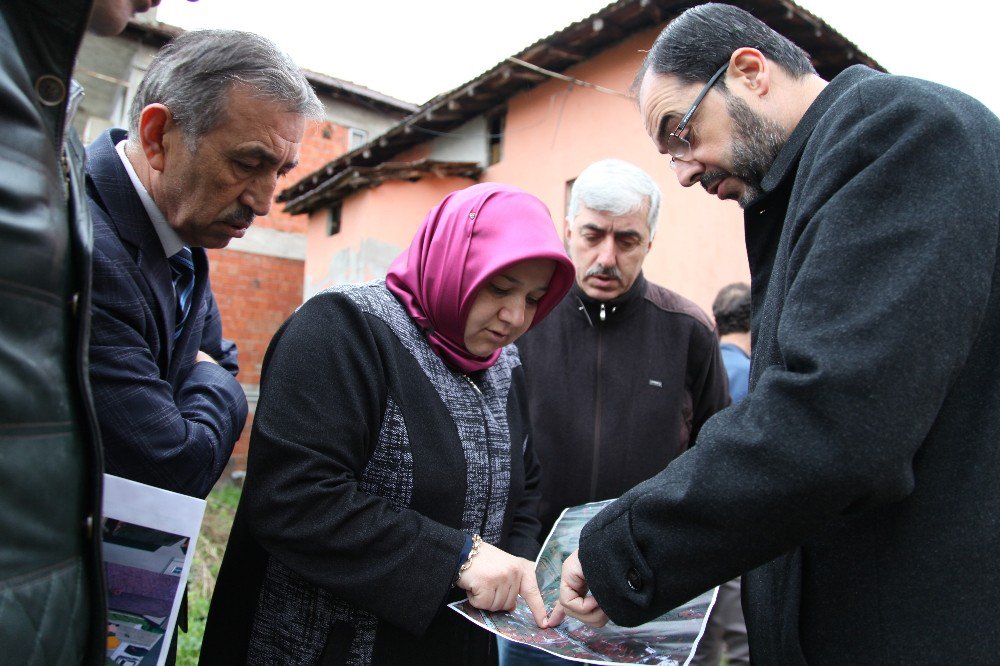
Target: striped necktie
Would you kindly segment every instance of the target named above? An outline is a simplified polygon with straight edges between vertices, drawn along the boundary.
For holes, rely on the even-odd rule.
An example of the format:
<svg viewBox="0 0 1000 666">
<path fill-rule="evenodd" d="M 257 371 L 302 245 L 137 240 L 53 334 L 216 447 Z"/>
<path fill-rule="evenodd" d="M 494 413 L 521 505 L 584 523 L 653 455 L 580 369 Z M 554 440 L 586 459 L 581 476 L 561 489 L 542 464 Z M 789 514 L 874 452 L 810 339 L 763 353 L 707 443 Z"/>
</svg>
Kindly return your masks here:
<svg viewBox="0 0 1000 666">
<path fill-rule="evenodd" d="M 191 250 L 187 247 L 182 247 L 180 251 L 169 258 L 175 295 L 177 300 L 174 337 L 175 342 L 183 332 L 185 322 L 190 310 L 195 281 L 195 273 Z"/>
</svg>

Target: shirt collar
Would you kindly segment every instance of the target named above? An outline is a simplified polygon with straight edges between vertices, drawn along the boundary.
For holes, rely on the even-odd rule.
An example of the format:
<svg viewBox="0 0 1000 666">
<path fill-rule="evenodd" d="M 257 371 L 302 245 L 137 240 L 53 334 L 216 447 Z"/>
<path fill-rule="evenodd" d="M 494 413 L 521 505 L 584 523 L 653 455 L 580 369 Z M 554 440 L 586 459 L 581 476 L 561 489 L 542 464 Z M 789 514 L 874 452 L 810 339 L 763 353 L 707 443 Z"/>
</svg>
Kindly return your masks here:
<svg viewBox="0 0 1000 666">
<path fill-rule="evenodd" d="M 184 243 L 167 221 L 165 217 L 153 200 L 139 178 L 125 152 L 126 139 L 116 144 L 115 148 L 127 172 L 135 190 L 145 209 L 152 223 L 167 257 L 171 257 L 184 247 Z"/>
<path fill-rule="evenodd" d="M 720 342 L 720 349 L 727 349 L 738 353 L 748 359 L 750 358 L 750 355 L 741 347 L 733 343 L 727 342 Z"/>
</svg>

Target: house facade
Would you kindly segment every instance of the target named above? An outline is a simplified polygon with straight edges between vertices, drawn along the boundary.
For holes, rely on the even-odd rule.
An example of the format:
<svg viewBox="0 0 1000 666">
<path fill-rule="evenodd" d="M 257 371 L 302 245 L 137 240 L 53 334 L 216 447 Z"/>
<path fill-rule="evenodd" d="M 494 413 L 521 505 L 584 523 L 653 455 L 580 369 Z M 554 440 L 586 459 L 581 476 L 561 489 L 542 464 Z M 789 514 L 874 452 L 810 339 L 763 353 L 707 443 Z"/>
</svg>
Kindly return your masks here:
<svg viewBox="0 0 1000 666">
<path fill-rule="evenodd" d="M 548 206 L 560 233 L 563 228 L 570 186 L 578 174 L 592 161 L 612 157 L 631 161 L 651 174 L 664 192 L 657 233 L 644 266 L 646 277 L 694 300 L 708 312 L 719 287 L 749 278 L 741 211 L 734 202 L 721 202 L 693 189 L 682 188 L 645 133 L 635 102 L 626 94 L 648 48 L 667 22 L 691 4 L 669 0 L 621 0 L 539 41 L 466 84 L 431 100 L 376 140 L 333 160 L 280 194 L 287 211 L 308 216 L 305 279 L 305 297 L 331 285 L 381 278 L 394 257 L 406 247 L 428 210 L 447 193 L 479 181 L 503 181 L 538 195 Z M 787 0 L 762 0 L 738 3 L 809 51 L 820 74 L 828 78 L 852 64 L 878 65 L 820 20 Z"/>
</svg>

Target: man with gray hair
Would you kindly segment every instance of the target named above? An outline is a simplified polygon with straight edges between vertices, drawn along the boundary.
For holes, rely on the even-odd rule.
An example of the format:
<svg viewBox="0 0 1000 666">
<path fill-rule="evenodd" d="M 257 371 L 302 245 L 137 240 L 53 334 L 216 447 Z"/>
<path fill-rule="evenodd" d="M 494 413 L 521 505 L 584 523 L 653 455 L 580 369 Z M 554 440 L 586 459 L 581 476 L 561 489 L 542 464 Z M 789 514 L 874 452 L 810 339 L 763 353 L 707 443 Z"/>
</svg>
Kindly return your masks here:
<svg viewBox="0 0 1000 666">
<path fill-rule="evenodd" d="M 94 275 L 90 373 L 109 473 L 188 495 L 204 498 L 219 478 L 249 412 L 245 396 L 235 377 L 238 370 L 235 344 L 223 338 L 220 316 L 211 291 L 205 248 L 221 248 L 245 234 L 256 216 L 268 214 L 277 180 L 296 165 L 307 117 L 319 117 L 322 107 L 298 67 L 270 41 L 251 33 L 211 30 L 183 34 L 158 52 L 138 90 L 129 113 L 129 130 L 110 129 L 88 148 L 87 193 L 95 229 Z"/>
<path fill-rule="evenodd" d="M 542 467 L 540 518 L 546 532 L 566 507 L 615 497 L 664 469 L 673 459 L 685 451 L 707 419 L 729 403 L 726 377 L 712 323 L 703 311 L 688 299 L 646 280 L 641 270 L 655 234 L 662 194 L 646 172 L 623 160 L 607 159 L 593 163 L 581 172 L 572 188 L 565 229 L 567 248 L 576 269 L 576 284 L 545 321 L 517 341 L 525 373 L 533 442 Z M 500 643 L 502 664 L 545 663 L 544 653 L 518 644 Z"/>
</svg>

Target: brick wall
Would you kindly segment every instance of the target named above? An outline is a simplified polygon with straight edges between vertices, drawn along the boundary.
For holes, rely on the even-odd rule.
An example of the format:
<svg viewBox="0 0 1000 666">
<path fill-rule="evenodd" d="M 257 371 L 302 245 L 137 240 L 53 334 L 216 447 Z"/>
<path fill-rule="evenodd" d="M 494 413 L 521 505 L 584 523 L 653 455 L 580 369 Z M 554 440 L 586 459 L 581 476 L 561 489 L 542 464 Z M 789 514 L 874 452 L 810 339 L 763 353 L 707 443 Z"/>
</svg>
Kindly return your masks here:
<svg viewBox="0 0 1000 666">
<path fill-rule="evenodd" d="M 300 148 L 299 165 L 278 181 L 277 192 L 291 185 L 347 151 L 348 128 L 329 121 L 311 122 L 307 126 L 302 144 Z M 296 233 L 305 233 L 308 220 L 306 215 L 290 216 L 281 211 L 283 204 L 273 204 L 269 214 L 256 220 L 254 224 L 261 227 Z"/>
<path fill-rule="evenodd" d="M 303 267 L 305 262 L 227 250 L 210 250 L 208 254 L 213 291 L 222 316 L 224 337 L 236 341 L 239 351 L 240 372 L 237 378 L 247 388 L 251 403 L 251 408 L 255 407 L 255 393 L 265 352 L 273 334 L 302 301 Z M 252 413 L 234 452 L 233 467 L 240 469 L 244 468 L 252 417 Z"/>
<path fill-rule="evenodd" d="M 224 250 L 210 250 L 208 254 L 213 291 L 222 316 L 224 336 L 237 342 L 241 369 L 238 379 L 245 384 L 258 384 L 263 356 L 273 334 L 302 301 L 303 262 L 295 260 Z"/>
</svg>

